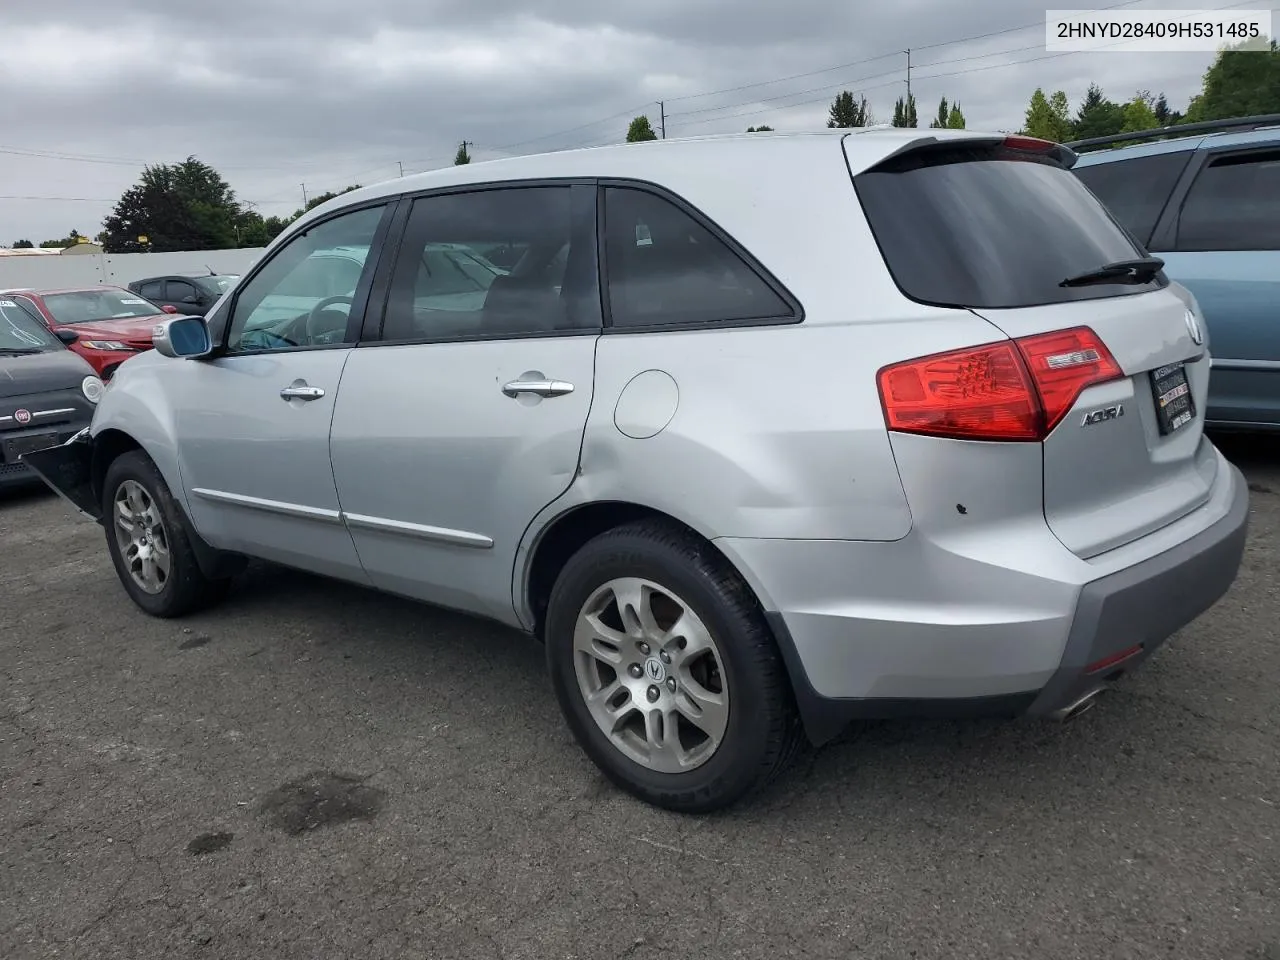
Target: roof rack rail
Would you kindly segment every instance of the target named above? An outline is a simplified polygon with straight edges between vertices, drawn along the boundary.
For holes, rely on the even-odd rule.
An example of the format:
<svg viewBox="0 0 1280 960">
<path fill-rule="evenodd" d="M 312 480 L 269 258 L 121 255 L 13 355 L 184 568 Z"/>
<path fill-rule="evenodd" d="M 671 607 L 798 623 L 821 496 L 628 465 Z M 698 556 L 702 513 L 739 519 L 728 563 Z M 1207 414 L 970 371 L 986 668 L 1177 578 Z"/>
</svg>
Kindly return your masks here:
<svg viewBox="0 0 1280 960">
<path fill-rule="evenodd" d="M 1280 126 L 1280 113 L 1174 125 L 1141 131 L 1096 137 L 1069 142 L 1064 145 L 1076 150 L 1086 147 L 1141 141 L 1163 136 L 1238 130 L 1243 131 L 1273 126 Z"/>
</svg>

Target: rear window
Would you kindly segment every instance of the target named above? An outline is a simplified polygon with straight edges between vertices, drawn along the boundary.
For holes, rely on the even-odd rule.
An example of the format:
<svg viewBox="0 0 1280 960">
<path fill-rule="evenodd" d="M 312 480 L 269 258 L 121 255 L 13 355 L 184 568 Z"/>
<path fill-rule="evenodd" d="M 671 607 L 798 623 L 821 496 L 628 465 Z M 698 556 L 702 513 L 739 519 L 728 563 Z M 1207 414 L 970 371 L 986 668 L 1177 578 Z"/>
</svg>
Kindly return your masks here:
<svg viewBox="0 0 1280 960">
<path fill-rule="evenodd" d="M 854 178 L 856 190 L 889 270 L 904 295 L 919 302 L 949 307 L 1012 308 L 1110 297 L 1150 291 L 1168 285 L 1162 273 L 1146 284 L 1115 283 L 1062 287 L 1061 282 L 1111 262 L 1143 256 L 1146 252 L 1122 229 L 1090 191 L 1068 171 L 1048 158 L 991 147 L 949 147 L 917 151 L 888 161 Z"/>
</svg>

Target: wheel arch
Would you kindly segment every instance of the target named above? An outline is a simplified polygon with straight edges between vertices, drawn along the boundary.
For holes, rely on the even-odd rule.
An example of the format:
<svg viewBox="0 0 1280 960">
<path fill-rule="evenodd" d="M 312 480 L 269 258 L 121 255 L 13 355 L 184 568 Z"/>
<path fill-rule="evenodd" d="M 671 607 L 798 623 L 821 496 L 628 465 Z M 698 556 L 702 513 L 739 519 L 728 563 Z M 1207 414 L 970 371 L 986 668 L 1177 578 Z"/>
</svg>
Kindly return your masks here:
<svg viewBox="0 0 1280 960">
<path fill-rule="evenodd" d="M 559 572 L 570 557 L 591 539 L 619 526 L 643 520 L 661 521 L 681 528 L 704 543 L 742 578 L 764 610 L 769 599 L 761 593 L 757 579 L 717 545 L 713 536 L 689 521 L 667 510 L 630 500 L 611 499 L 578 503 L 561 510 L 539 526 L 523 554 L 525 562 L 517 566 L 516 611 L 519 618 L 540 642 L 543 637 L 547 603 Z"/>
<path fill-rule="evenodd" d="M 127 430 L 116 427 L 110 427 L 99 431 L 93 438 L 90 456 L 90 479 L 94 496 L 101 504 L 105 491 L 105 480 L 111 465 L 121 456 L 134 451 L 142 452 L 155 466 L 167 486 L 187 528 L 187 535 L 200 570 L 209 578 L 220 578 L 233 575 L 244 568 L 246 560 L 238 555 L 228 554 L 209 545 L 200 535 L 192 523 L 175 461 L 168 466 L 154 455 L 150 449 Z M 103 523 L 109 522 L 104 512 Z"/>
</svg>

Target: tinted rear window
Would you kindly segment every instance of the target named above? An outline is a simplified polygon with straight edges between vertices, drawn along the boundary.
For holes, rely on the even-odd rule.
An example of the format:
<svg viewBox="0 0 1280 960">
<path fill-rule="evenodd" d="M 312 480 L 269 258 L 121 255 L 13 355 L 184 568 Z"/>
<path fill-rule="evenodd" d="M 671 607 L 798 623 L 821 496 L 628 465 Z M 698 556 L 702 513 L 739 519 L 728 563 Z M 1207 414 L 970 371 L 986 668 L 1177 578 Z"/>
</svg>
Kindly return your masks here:
<svg viewBox="0 0 1280 960">
<path fill-rule="evenodd" d="M 1104 284 L 1062 288 L 1061 281 L 1109 263 L 1146 254 L 1079 180 L 1063 167 L 1047 159 L 985 146 L 922 150 L 889 161 L 855 178 L 857 192 L 887 265 L 902 293 L 916 301 L 950 307 L 1011 308 L 1142 293 L 1168 284 L 1162 274 L 1148 284 Z"/>
</svg>

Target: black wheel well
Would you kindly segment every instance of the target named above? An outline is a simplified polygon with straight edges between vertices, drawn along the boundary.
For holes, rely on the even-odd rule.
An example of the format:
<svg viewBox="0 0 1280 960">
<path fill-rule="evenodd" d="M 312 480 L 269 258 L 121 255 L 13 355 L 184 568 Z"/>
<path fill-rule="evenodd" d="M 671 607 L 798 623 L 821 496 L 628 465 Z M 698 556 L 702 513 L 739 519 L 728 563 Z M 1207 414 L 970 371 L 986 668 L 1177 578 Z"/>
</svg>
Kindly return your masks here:
<svg viewBox="0 0 1280 960">
<path fill-rule="evenodd" d="M 101 501 L 105 476 L 112 462 L 120 456 L 130 451 L 143 449 L 133 437 L 122 431 L 113 429 L 107 429 L 98 434 L 94 439 L 90 468 L 92 487 L 95 497 Z"/>
<path fill-rule="evenodd" d="M 528 602 L 535 619 L 534 632 L 542 640 L 548 603 L 558 575 L 568 559 L 591 539 L 611 529 L 640 520 L 653 519 L 677 525 L 703 540 L 702 535 L 674 517 L 653 508 L 622 501 L 605 501 L 580 506 L 557 518 L 539 539 L 531 559 L 526 587 Z"/>
</svg>

